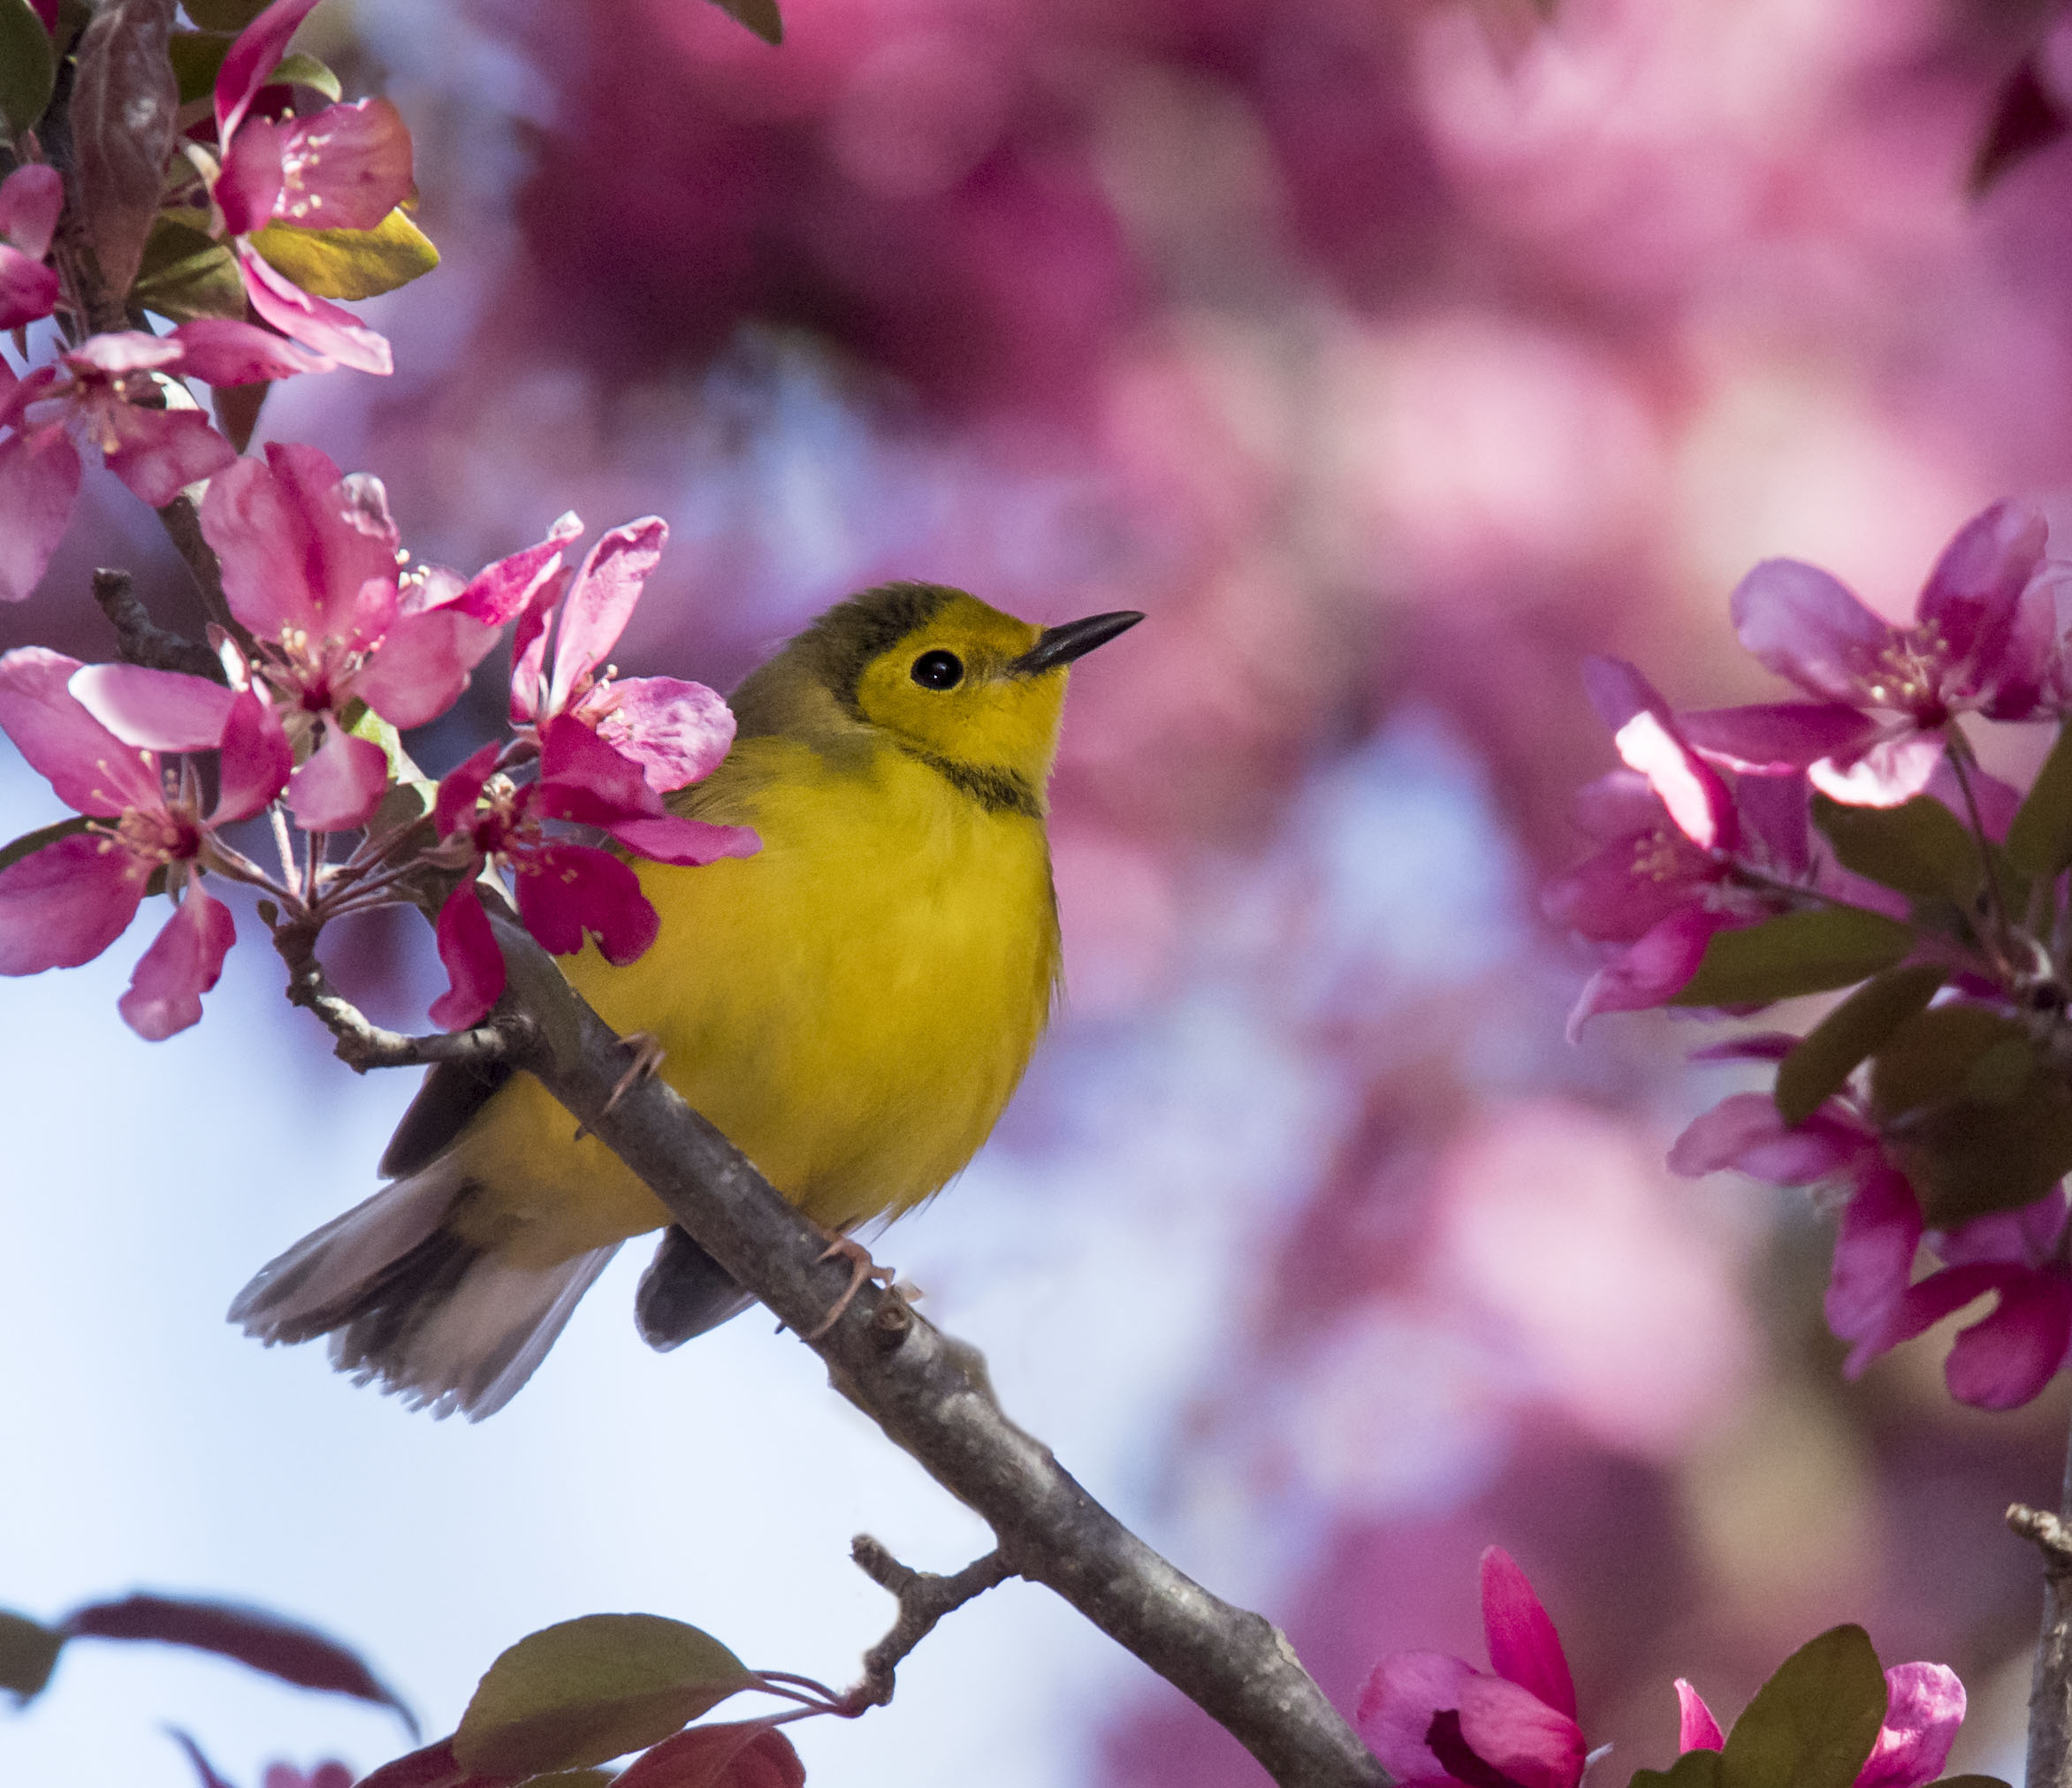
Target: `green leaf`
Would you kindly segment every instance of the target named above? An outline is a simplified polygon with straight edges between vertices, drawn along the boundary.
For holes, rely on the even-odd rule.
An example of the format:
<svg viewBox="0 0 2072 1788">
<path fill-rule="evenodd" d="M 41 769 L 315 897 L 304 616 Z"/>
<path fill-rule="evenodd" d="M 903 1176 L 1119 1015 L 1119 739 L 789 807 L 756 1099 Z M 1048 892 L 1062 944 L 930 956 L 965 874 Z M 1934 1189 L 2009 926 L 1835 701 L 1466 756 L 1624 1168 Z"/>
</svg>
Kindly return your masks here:
<svg viewBox="0 0 2072 1788">
<path fill-rule="evenodd" d="M 342 100 L 342 86 L 337 74 L 317 57 L 298 50 L 286 57 L 268 78 L 270 83 L 301 85 L 319 92 L 335 103 Z"/>
<path fill-rule="evenodd" d="M 1672 1003 L 1682 1006 L 1730 1006 L 1766 1004 L 1781 999 L 1845 987 L 1897 964 L 1911 949 L 1915 936 L 1909 926 L 1854 907 L 1825 907 L 1783 915 L 1753 926 L 1722 931 L 1712 937 L 1696 973 Z"/>
<path fill-rule="evenodd" d="M 1724 1746 L 1719 1788 L 1850 1788 L 1874 1745 L 1888 1707 L 1888 1688 L 1875 1651 L 1863 1628 L 1851 1624 L 1833 1628 L 1797 1650 L 1765 1683 L 1736 1722 Z"/>
<path fill-rule="evenodd" d="M 207 30 L 235 34 L 249 25 L 264 9 L 270 0 L 183 0 L 185 10 L 196 25 Z"/>
<path fill-rule="evenodd" d="M 1893 809 L 1844 805 L 1817 794 L 1813 800 L 1813 818 L 1846 867 L 1929 907 L 1953 905 L 1968 912 L 1981 884 L 1982 870 L 1978 843 L 1958 817 L 1935 798 L 1921 795 Z"/>
<path fill-rule="evenodd" d="M 2072 864 L 2072 726 L 2063 726 L 2009 827 L 2005 848 L 2010 862 L 2033 879 L 2052 879 Z"/>
<path fill-rule="evenodd" d="M 371 231 L 311 230 L 274 222 L 249 239 L 268 262 L 304 291 L 325 298 L 355 300 L 391 291 L 432 270 L 440 260 L 436 247 L 399 207 Z"/>
<path fill-rule="evenodd" d="M 356 712 L 350 715 L 347 730 L 355 737 L 377 744 L 385 753 L 392 782 L 400 785 L 425 785 L 425 777 L 404 748 L 399 730 L 363 704 L 354 703 Z"/>
<path fill-rule="evenodd" d="M 126 299 L 160 203 L 164 172 L 176 142 L 179 94 L 169 55 L 172 8 L 163 0 L 102 0 L 80 41 L 69 109 L 84 222 L 102 275 L 113 296 Z"/>
<path fill-rule="evenodd" d="M 555 1771 L 529 1777 L 523 1784 L 523 1788 L 604 1788 L 617 1778 L 610 1772 L 594 1768 Z"/>
<path fill-rule="evenodd" d="M 1722 1754 L 1716 1751 L 1701 1749 L 1684 1753 L 1668 1770 L 1660 1771 L 1643 1769 L 1635 1771 L 1630 1780 L 1629 1788 L 1715 1788 L 1720 1780 Z"/>
<path fill-rule="evenodd" d="M 781 44 L 783 34 L 782 22 L 775 0 L 712 0 L 715 4 L 767 43 L 774 47 Z"/>
<path fill-rule="evenodd" d="M 1962 1775 L 1944 1777 L 1928 1784 L 1928 1788 L 2010 1788 L 2010 1784 L 2001 1779 L 1983 1774 L 1969 1773 Z"/>
<path fill-rule="evenodd" d="M 727 1647 L 695 1626 L 651 1615 L 596 1615 L 566 1622 L 529 1635 L 505 1652 L 484 1675 L 452 1742 L 461 1765 L 477 1774 L 522 1776 L 591 1765 L 656 1743 L 758 1680 Z"/>
<path fill-rule="evenodd" d="M 1797 1126 L 1843 1085 L 1855 1068 L 1872 1054 L 1902 1024 L 1923 1008 L 1945 979 L 1946 970 L 1937 964 L 1915 964 L 1889 970 L 1870 978 L 1833 1009 L 1784 1059 L 1778 1070 L 1774 1099 L 1786 1124 Z"/>
<path fill-rule="evenodd" d="M 171 37 L 167 51 L 176 79 L 181 105 L 195 103 L 212 96 L 215 81 L 235 37 L 230 34 L 200 31 L 175 31 Z"/>
<path fill-rule="evenodd" d="M 51 38 L 27 0 L 0 0 L 0 120 L 10 136 L 18 136 L 35 126 L 49 104 L 54 85 L 56 64 Z"/>
<path fill-rule="evenodd" d="M 1870 1102 L 1889 1148 L 1916 1189 L 1930 1227 L 1946 1228 L 1990 1213 L 2016 1209 L 2042 1197 L 2072 1168 L 2072 1091 L 2042 1058 L 2018 1023 L 1978 1005 L 1955 1004 L 1923 1011 L 1900 1027 L 1872 1057 Z"/>
<path fill-rule="evenodd" d="M 203 316 L 242 319 L 246 313 L 246 293 L 235 258 L 228 247 L 212 240 L 205 232 L 170 214 L 161 213 L 154 221 L 146 242 L 139 275 L 130 294 L 132 302 L 179 323 Z"/>
<path fill-rule="evenodd" d="M 24 835 L 0 848 L 0 871 L 48 845 L 87 829 L 90 820 L 84 815 L 75 815 Z"/>
<path fill-rule="evenodd" d="M 24 1616 L 0 1609 L 0 1686 L 25 1702 L 41 1693 L 49 1681 L 65 1641 L 65 1635 Z"/>
</svg>

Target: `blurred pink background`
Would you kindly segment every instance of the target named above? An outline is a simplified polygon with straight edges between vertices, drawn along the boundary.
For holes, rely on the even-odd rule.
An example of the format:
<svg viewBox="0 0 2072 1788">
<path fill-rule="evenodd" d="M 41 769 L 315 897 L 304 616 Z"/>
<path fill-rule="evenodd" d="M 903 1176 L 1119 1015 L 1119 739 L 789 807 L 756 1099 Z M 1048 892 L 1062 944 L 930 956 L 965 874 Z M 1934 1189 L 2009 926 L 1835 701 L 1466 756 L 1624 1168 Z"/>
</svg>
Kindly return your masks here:
<svg viewBox="0 0 2072 1788">
<path fill-rule="evenodd" d="M 1565 0 L 1558 14 L 1403 0 L 795 0 L 774 51 L 697 0 L 365 0 L 318 12 L 309 42 L 409 115 L 439 273 L 369 310 L 397 344 L 392 382 L 339 374 L 278 391 L 262 428 L 380 474 L 414 550 L 465 567 L 530 541 L 566 506 L 598 527 L 656 511 L 674 537 L 621 662 L 726 685 L 824 605 L 884 577 L 941 579 L 1040 621 L 1129 605 L 1150 620 L 1076 673 L 1053 821 L 1070 1001 L 1014 1110 L 969 1181 L 880 1247 L 928 1287 L 933 1314 L 993 1354 L 1009 1408 L 1205 1583 L 1270 1613 L 1342 1707 L 1383 1651 L 1430 1645 L 1480 1659 L 1474 1561 L 1495 1540 L 1520 1558 L 1562 1627 L 1604 1780 L 1672 1756 L 1679 1674 L 1728 1714 L 1794 1646 L 1841 1619 L 1864 1622 L 1885 1658 L 1949 1661 L 1972 1688 L 1974 1721 L 1952 1766 L 2016 1773 L 2037 1571 L 2000 1522 L 2008 1501 L 2055 1496 L 2066 1399 L 1995 1418 L 1947 1402 L 1934 1335 L 1845 1386 L 1818 1313 L 1830 1232 L 1796 1196 L 1668 1176 L 1661 1156 L 1683 1121 L 1748 1079 L 1683 1062 L 1703 1032 L 1662 1015 L 1599 1019 L 1572 1048 L 1561 1022 L 1590 959 L 1537 917 L 1536 886 L 1576 852 L 1568 795 L 1611 760 L 1576 677 L 1586 651 L 1634 657 L 1680 704 L 1760 697 L 1768 680 L 1733 647 L 1725 594 L 1755 559 L 1783 552 L 1822 562 L 1896 615 L 1955 526 L 1998 494 L 2036 496 L 2072 524 L 2072 148 L 2045 149 L 1974 202 L 1963 188 L 1998 84 L 2046 20 L 2038 7 L 1914 0 Z M 886 1720 L 991 1729 L 1014 1763 L 813 1732 L 815 1780 L 1234 1785 L 1264 1779 L 1230 1740 L 1126 1660 L 1014 1664 L 1035 1597 L 1008 1604 L 991 1670 L 933 1693 L 918 1664 Z M 159 1319 L 198 1329 L 272 1247 L 362 1192 L 388 1090 L 321 1190 L 183 1196 L 209 1279 Z M 0 639 L 104 651 L 77 597 L 88 566 L 127 554 L 172 615 L 179 583 L 126 496 L 99 485 L 38 598 L 0 617 Z M 287 1113 L 346 1096 L 311 1025 L 272 1008 L 264 961 L 180 1052 L 228 1077 L 260 1027 L 292 1061 Z M 440 1731 L 511 1625 L 411 1678 L 408 1589 L 376 1587 L 346 1623 Z M 338 964 L 384 1019 L 414 1023 L 429 988 L 426 940 L 399 922 Z M 499 1430 L 560 1373 L 644 1372 L 614 1275 L 569 1340 Z M 791 1347 L 749 1322 L 653 1367 L 629 1432 L 661 1421 L 716 1358 Z M 849 1568 L 777 1530 L 721 1543 L 818 1581 Z M 225 1544 L 187 1586 L 284 1600 L 278 1579 Z M 442 767 L 495 718 L 493 679 L 423 749 Z M 42 1568 L 52 1601 L 121 1586 L 78 1549 Z M 712 1471 L 774 1496 L 760 1444 L 733 1430 Z M 957 1549 L 913 1488 L 913 1563 L 953 1569 Z M 468 1433 L 438 1431 L 457 1483 L 484 1469 Z M 651 1512 L 676 1481 L 642 1474 L 628 1493 Z M 657 1586 L 636 1606 L 706 1618 Z M 316 1583 L 293 1611 L 336 1623 Z M 80 1037 L 114 1031 L 94 993 Z M 120 1054 L 140 1085 L 161 1056 Z M 6 817 L 41 817 L 25 781 Z"/>
</svg>

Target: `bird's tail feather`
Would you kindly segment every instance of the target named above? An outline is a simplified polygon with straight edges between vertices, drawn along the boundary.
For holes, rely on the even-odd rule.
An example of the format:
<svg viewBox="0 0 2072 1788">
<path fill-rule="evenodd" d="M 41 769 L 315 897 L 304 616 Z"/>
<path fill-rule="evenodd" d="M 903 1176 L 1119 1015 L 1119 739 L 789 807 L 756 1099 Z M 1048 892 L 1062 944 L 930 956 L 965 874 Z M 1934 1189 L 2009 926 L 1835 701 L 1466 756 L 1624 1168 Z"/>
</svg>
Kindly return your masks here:
<svg viewBox="0 0 2072 1788">
<path fill-rule="evenodd" d="M 478 1421 L 503 1406 L 535 1371 L 583 1294 L 617 1250 L 604 1247 L 539 1269 L 517 1267 L 441 1226 L 442 1218 L 469 1189 L 445 1161 L 396 1183 L 306 1237 L 259 1272 L 233 1301 L 228 1319 L 268 1344 L 296 1343 L 329 1334 L 333 1365 L 442 1417 L 458 1411 Z"/>
</svg>

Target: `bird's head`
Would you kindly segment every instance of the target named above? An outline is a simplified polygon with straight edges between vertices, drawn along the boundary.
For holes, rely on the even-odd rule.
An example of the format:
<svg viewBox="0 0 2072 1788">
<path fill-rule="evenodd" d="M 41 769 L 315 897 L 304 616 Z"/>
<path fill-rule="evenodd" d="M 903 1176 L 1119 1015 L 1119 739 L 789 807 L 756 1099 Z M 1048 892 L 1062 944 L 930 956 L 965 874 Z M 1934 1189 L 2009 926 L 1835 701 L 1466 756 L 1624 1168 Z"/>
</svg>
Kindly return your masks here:
<svg viewBox="0 0 2072 1788">
<path fill-rule="evenodd" d="M 875 729 L 979 790 L 992 778 L 1004 800 L 1024 794 L 1037 807 L 1054 757 L 1070 663 L 1140 620 L 1136 612 L 1106 613 L 1044 629 L 995 610 L 965 592 L 938 585 L 898 582 L 865 592 L 824 612 L 766 672 L 791 660 L 787 684 L 801 674 L 827 696 L 847 721 Z M 756 728 L 764 686 L 774 696 L 779 681 L 758 672 L 735 697 L 745 729 Z"/>
</svg>

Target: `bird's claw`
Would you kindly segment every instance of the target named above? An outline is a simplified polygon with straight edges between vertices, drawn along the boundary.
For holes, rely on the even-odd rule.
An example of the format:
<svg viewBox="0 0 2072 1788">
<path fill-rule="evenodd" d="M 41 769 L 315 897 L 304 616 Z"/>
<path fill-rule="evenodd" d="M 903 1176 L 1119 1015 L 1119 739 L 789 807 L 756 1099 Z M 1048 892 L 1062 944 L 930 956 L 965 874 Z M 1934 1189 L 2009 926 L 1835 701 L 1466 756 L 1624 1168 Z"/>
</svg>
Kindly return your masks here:
<svg viewBox="0 0 2072 1788">
<path fill-rule="evenodd" d="M 898 1270 L 879 1265 L 863 1245 L 847 1236 L 835 1236 L 816 1260 L 816 1265 L 840 1255 L 849 1259 L 851 1265 L 850 1281 L 822 1320 L 802 1338 L 810 1343 L 818 1342 L 828 1334 L 865 1284 L 873 1281 L 889 1287 L 895 1286 Z"/>
<path fill-rule="evenodd" d="M 600 1120 L 613 1111 L 628 1091 L 657 1073 L 667 1054 L 658 1038 L 651 1032 L 639 1031 L 628 1034 L 620 1040 L 632 1054 L 632 1061 L 613 1086 L 598 1115 Z M 592 1125 L 583 1122 L 575 1131 L 575 1141 L 594 1132 Z"/>
</svg>

